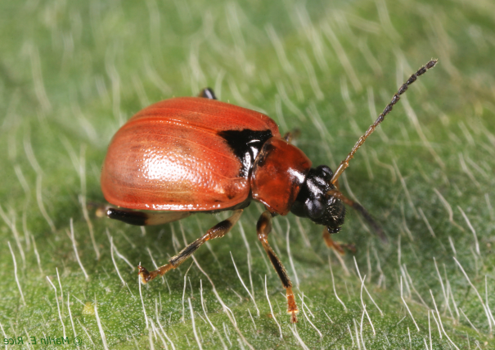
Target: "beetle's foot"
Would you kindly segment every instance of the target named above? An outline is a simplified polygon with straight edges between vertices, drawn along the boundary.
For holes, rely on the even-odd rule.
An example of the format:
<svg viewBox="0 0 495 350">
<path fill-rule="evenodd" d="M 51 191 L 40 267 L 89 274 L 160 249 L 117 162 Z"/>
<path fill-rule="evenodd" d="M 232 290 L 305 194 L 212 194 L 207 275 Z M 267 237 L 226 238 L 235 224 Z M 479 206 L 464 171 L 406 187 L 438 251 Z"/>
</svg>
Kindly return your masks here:
<svg viewBox="0 0 495 350">
<path fill-rule="evenodd" d="M 356 245 L 353 243 L 337 243 L 342 247 L 340 248 L 344 248 L 349 251 L 353 254 L 356 254 L 357 250 Z"/>
<path fill-rule="evenodd" d="M 297 307 L 294 295 L 291 288 L 287 288 L 286 293 L 288 304 L 287 314 L 291 314 L 291 323 L 297 323 L 297 319 L 296 315 L 299 311 Z"/>
<path fill-rule="evenodd" d="M 151 272 L 148 272 L 148 270 L 140 265 L 138 267 L 139 272 L 138 274 L 141 280 L 142 285 L 143 284 L 146 284 L 158 276 L 159 272 L 159 270 L 155 270 Z"/>
<path fill-rule="evenodd" d="M 174 266 L 170 263 L 160 267 L 156 270 L 150 272 L 149 273 L 147 269 L 140 265 L 138 267 L 139 272 L 138 274 L 141 280 L 141 284 L 146 284 L 154 279 L 159 276 L 163 276 L 165 273 L 174 268 Z"/>
<path fill-rule="evenodd" d="M 151 280 L 153 279 L 147 269 L 139 265 L 138 268 L 139 271 L 138 274 L 140 278 L 142 284 L 145 284 Z"/>
<path fill-rule="evenodd" d="M 327 247 L 332 249 L 339 253 L 341 255 L 345 255 L 345 249 L 349 250 L 351 253 L 355 254 L 356 252 L 356 248 L 355 244 L 349 243 L 342 243 L 334 241 L 331 237 L 331 234 L 325 229 L 323 233 L 323 237 Z"/>
</svg>

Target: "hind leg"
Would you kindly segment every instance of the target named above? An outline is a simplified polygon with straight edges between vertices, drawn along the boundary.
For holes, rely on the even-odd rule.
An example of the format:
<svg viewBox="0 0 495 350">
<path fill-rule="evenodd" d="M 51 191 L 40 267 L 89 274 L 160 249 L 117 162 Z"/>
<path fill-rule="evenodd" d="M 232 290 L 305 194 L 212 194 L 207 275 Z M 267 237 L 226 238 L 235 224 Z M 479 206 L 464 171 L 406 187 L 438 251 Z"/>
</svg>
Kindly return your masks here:
<svg viewBox="0 0 495 350">
<path fill-rule="evenodd" d="M 199 97 L 210 99 L 217 100 L 217 98 L 212 89 L 210 88 L 205 88 L 198 94 L 198 98 Z"/>
<path fill-rule="evenodd" d="M 159 276 L 162 276 L 170 270 L 178 267 L 186 260 L 202 245 L 207 241 L 216 238 L 220 238 L 227 234 L 239 219 L 243 211 L 242 208 L 238 210 L 235 210 L 233 215 L 227 219 L 219 223 L 210 229 L 201 237 L 197 239 L 187 246 L 179 253 L 170 259 L 168 263 L 149 273 L 143 266 L 138 266 L 140 279 L 142 283 L 145 284 L 150 281 Z"/>
</svg>

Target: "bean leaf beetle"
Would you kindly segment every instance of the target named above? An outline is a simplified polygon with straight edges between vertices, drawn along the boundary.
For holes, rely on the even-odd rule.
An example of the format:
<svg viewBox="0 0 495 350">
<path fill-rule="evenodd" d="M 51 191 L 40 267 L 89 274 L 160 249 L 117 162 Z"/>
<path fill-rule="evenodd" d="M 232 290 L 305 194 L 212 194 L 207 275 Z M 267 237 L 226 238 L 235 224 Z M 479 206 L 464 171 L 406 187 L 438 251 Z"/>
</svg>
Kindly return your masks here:
<svg viewBox="0 0 495 350">
<path fill-rule="evenodd" d="M 105 208 L 107 217 L 135 225 L 159 225 L 179 220 L 198 212 L 234 211 L 229 218 L 217 224 L 169 260 L 166 264 L 151 272 L 139 265 L 139 275 L 142 283 L 146 283 L 180 265 L 208 240 L 223 237 L 239 219 L 243 211 L 253 200 L 262 203 L 266 208 L 257 222 L 257 235 L 285 289 L 291 322 L 295 322 L 298 309 L 292 289 L 292 284 L 283 265 L 268 242 L 272 217 L 289 213 L 308 218 L 317 224 L 325 226 L 324 239 L 331 246 L 330 235 L 339 231 L 344 222 L 346 204 L 358 210 L 381 236 L 380 228 L 363 207 L 347 198 L 339 191 L 337 181 L 358 149 L 392 109 L 400 97 L 417 78 L 436 65 L 437 60 L 431 60 L 410 77 L 399 89 L 377 119 L 360 138 L 351 151 L 334 172 L 328 167 L 323 165 L 313 168 L 310 160 L 300 149 L 291 144 L 291 134 L 281 135 L 275 122 L 264 114 L 219 101 L 211 89 L 205 88 L 198 97 L 173 98 L 156 103 L 140 111 L 118 130 L 110 143 L 102 169 L 101 186 L 105 199 L 113 205 Z"/>
</svg>

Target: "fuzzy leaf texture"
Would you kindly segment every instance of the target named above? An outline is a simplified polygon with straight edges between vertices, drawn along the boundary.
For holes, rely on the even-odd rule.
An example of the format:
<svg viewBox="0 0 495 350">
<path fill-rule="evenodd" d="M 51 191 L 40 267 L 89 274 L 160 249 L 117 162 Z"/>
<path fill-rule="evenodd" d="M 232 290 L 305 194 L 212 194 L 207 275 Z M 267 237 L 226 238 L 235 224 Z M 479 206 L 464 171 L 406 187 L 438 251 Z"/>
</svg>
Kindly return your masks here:
<svg viewBox="0 0 495 350">
<path fill-rule="evenodd" d="M 495 69 L 495 6 L 488 0 L 427 1 L 419 0 L 296 1 L 41 1 L 0 1 L 0 243 L 0 338 L 12 343 L 7 348 L 60 348 L 61 337 L 80 348 L 142 349 L 494 349 L 495 277 L 494 269 Z M 283 288 L 256 237 L 255 223 L 264 208 L 252 204 L 228 236 L 207 243 L 184 265 L 147 285 L 139 286 L 136 266 L 140 263 L 149 268 L 162 263 L 229 214 L 196 215 L 172 224 L 142 228 L 95 217 L 95 206 L 104 202 L 99 183 L 100 170 L 110 138 L 122 124 L 145 105 L 175 96 L 193 96 L 209 85 L 221 100 L 267 113 L 279 124 L 282 133 L 298 128 L 302 134 L 295 142 L 316 165 L 325 164 L 335 168 L 409 75 L 432 58 L 440 59 L 437 66 L 415 82 L 353 159 L 339 183 L 343 193 L 362 204 L 382 226 L 389 241 L 383 244 L 358 214 L 349 208 L 344 227 L 333 239 L 356 246 L 342 257 L 326 247 L 322 239 L 322 227 L 291 215 L 275 218 L 270 242 L 289 272 L 300 310 L 297 325 L 290 325 Z"/>
</svg>

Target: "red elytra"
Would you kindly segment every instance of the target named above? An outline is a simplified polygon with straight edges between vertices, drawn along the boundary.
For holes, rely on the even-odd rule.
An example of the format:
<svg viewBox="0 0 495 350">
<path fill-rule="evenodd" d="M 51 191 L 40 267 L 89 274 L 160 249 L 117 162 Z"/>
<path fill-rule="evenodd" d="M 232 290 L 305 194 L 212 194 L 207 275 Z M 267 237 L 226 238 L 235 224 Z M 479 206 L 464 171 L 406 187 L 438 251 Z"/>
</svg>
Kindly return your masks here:
<svg viewBox="0 0 495 350">
<path fill-rule="evenodd" d="M 104 197 L 116 207 L 107 207 L 106 216 L 135 225 L 155 225 L 179 220 L 197 212 L 213 212 L 233 210 L 232 216 L 213 227 L 156 270 L 149 272 L 139 265 L 140 282 L 146 283 L 180 265 L 208 240 L 223 237 L 239 219 L 243 210 L 253 200 L 261 202 L 267 208 L 257 222 L 257 235 L 285 289 L 291 322 L 297 322 L 296 315 L 298 311 L 290 280 L 284 267 L 267 241 L 271 228 L 271 218 L 276 215 L 286 215 L 290 211 L 297 216 L 310 218 L 314 222 L 325 226 L 324 237 L 328 247 L 340 248 L 330 237 L 330 233 L 337 233 L 344 221 L 345 211 L 344 203 L 358 210 L 380 235 L 380 228 L 362 206 L 346 198 L 336 187 L 337 181 L 358 149 L 399 100 L 410 84 L 436 64 L 437 60 L 431 60 L 404 83 L 377 119 L 360 139 L 334 173 L 326 166 L 311 167 L 311 162 L 301 150 L 290 144 L 290 134 L 282 138 L 275 122 L 262 113 L 217 101 L 212 89 L 204 89 L 198 98 L 190 97 L 174 98 L 154 104 L 137 113 L 116 133 L 109 147 L 102 171 L 101 184 Z"/>
<path fill-rule="evenodd" d="M 278 128 L 274 121 L 264 114 L 215 100 L 197 97 L 181 97 L 156 103 L 137 113 L 116 133 L 109 147 L 102 171 L 101 183 L 104 196 L 112 204 L 129 209 L 171 211 L 215 211 L 233 208 L 251 198 L 263 203 L 274 213 L 284 215 L 288 213 L 311 166 L 311 162 L 300 150 L 281 138 Z M 256 132 L 270 133 L 266 145 L 258 142 L 258 147 L 271 148 L 261 165 L 252 161 L 251 168 L 243 172 L 246 154 L 252 147 L 244 145 L 246 149 L 241 156 L 235 154 L 222 132 L 231 132 L 229 137 L 234 138 L 243 131 L 252 135 L 248 142 L 253 145 L 253 137 L 259 136 Z"/>
</svg>

